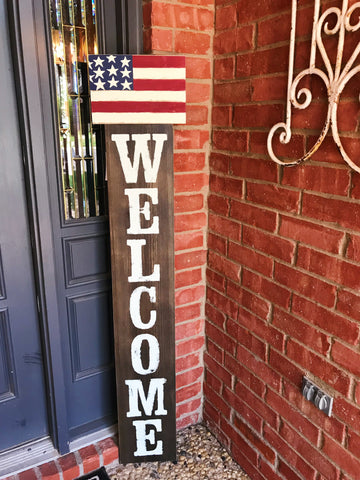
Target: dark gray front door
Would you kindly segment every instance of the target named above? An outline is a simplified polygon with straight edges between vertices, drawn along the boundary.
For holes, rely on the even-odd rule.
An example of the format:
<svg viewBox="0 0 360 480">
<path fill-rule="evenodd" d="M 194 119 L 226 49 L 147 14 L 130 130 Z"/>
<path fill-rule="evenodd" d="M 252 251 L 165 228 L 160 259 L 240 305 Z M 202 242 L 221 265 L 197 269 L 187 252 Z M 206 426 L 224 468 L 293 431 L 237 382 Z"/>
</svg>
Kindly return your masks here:
<svg viewBox="0 0 360 480">
<path fill-rule="evenodd" d="M 18 444 L 42 437 L 48 433 L 42 351 L 40 337 L 38 311 L 34 284 L 32 259 L 21 149 L 9 44 L 4 6 L 4 0 L 0 0 L 0 83 L 2 91 L 0 98 L 0 163 L 1 167 L 0 182 L 0 451 L 10 448 Z"/>
</svg>

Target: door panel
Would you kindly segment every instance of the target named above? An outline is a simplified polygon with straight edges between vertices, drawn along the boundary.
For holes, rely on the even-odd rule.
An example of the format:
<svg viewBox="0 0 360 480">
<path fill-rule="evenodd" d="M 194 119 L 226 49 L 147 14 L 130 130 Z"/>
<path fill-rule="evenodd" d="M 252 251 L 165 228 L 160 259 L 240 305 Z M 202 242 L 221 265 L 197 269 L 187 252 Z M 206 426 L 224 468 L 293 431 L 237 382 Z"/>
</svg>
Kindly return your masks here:
<svg viewBox="0 0 360 480">
<path fill-rule="evenodd" d="M 13 80 L 9 47 L 4 0 L 0 0 L 0 81 L 2 92 L 0 98 L 0 140 L 1 162 L 0 189 L 0 373 L 0 451 L 24 442 L 45 436 L 48 432 L 44 378 L 38 315 L 33 274 L 33 269 L 22 158 L 18 133 L 18 122 Z"/>
</svg>

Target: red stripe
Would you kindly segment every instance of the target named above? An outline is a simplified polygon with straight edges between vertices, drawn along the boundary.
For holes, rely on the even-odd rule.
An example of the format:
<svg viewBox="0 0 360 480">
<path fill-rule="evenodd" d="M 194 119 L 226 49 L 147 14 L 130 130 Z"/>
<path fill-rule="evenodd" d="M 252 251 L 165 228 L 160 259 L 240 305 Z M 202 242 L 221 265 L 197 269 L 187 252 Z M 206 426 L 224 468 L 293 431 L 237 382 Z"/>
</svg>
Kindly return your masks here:
<svg viewBox="0 0 360 480">
<path fill-rule="evenodd" d="M 159 90 L 168 91 L 185 91 L 186 87 L 186 80 L 171 80 L 167 79 L 161 80 L 141 79 L 135 80 L 133 82 L 134 86 L 134 90 L 139 91 L 148 91 L 146 90 L 155 91 L 161 91 Z"/>
<path fill-rule="evenodd" d="M 154 112 L 163 113 L 180 113 L 185 112 L 185 103 L 171 102 L 140 102 L 118 101 L 120 102 L 112 101 L 107 102 L 103 101 L 92 101 L 92 112 L 97 113 L 116 113 L 135 112 L 140 113 L 147 112 L 156 113 Z"/>
<path fill-rule="evenodd" d="M 185 56 L 171 56 L 149 55 L 133 55 L 133 68 L 159 68 L 163 67 L 172 68 L 185 68 Z"/>
</svg>

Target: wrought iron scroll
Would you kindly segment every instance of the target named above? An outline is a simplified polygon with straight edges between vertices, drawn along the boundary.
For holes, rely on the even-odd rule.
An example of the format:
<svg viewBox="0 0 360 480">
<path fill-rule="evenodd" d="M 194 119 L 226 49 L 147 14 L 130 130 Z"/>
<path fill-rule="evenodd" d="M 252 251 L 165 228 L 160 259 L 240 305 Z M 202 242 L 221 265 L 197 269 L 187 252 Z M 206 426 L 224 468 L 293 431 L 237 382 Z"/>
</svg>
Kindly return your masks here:
<svg viewBox="0 0 360 480">
<path fill-rule="evenodd" d="M 291 30 L 290 39 L 289 64 L 286 112 L 285 122 L 280 122 L 273 126 L 269 133 L 267 143 L 268 152 L 272 160 L 281 165 L 296 165 L 309 159 L 319 148 L 331 127 L 333 138 L 347 164 L 356 171 L 360 173 L 360 167 L 353 162 L 345 151 L 340 138 L 337 121 L 338 105 L 340 97 L 346 85 L 360 70 L 360 64 L 358 58 L 360 51 L 360 41 L 348 60 L 343 63 L 343 53 L 347 32 L 355 32 L 360 30 L 360 2 L 355 3 L 349 8 L 349 0 L 343 0 L 342 8 L 331 7 L 321 13 L 321 0 L 314 0 L 314 14 L 309 68 L 302 71 L 294 78 L 295 40 L 296 34 L 297 0 L 292 0 Z M 273 150 L 273 137 L 279 130 L 279 139 L 282 144 L 288 144 L 292 136 L 291 123 L 292 107 L 299 109 L 306 109 L 312 103 L 312 94 L 309 88 L 298 88 L 300 82 L 306 75 L 316 75 L 323 81 L 328 93 L 328 108 L 325 123 L 320 135 L 314 145 L 301 158 L 289 161 L 278 159 Z M 323 42 L 323 33 L 329 36 L 339 35 L 335 65 L 332 65 Z M 316 56 L 319 52 L 325 67 L 321 69 L 316 66 Z M 333 27 L 329 26 L 329 17 L 335 15 L 336 23 Z M 355 24 L 354 20 L 356 9 L 359 14 Z"/>
</svg>

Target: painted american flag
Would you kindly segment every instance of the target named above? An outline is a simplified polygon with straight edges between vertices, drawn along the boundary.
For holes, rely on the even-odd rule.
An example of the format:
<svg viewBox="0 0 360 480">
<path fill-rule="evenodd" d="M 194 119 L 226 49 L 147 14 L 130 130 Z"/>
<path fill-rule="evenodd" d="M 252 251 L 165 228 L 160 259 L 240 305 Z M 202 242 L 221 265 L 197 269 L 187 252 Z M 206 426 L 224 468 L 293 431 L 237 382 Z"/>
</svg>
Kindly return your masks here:
<svg viewBox="0 0 360 480">
<path fill-rule="evenodd" d="M 138 55 L 102 55 L 88 55 L 89 78 L 92 114 L 93 124 L 186 124 L 186 73 L 184 56 Z"/>
</svg>

